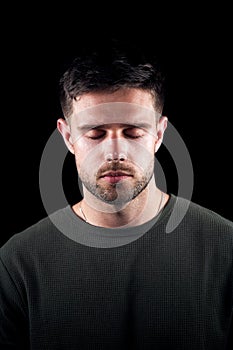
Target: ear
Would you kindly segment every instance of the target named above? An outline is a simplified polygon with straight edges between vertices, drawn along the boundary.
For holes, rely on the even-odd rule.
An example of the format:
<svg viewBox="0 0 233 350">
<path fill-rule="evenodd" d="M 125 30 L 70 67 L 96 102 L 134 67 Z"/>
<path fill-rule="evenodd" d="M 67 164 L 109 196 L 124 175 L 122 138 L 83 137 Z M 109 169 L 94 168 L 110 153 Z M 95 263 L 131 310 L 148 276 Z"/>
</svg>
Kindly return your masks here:
<svg viewBox="0 0 233 350">
<path fill-rule="evenodd" d="M 162 143 L 163 139 L 164 133 L 167 127 L 168 118 L 166 116 L 162 116 L 159 120 L 157 124 L 157 129 L 156 131 L 157 135 L 157 139 L 155 143 L 155 153 L 157 152 Z"/>
<path fill-rule="evenodd" d="M 57 128 L 58 130 L 61 134 L 67 147 L 72 154 L 74 154 L 74 149 L 71 136 L 70 127 L 67 122 L 67 121 L 61 118 L 57 120 Z"/>
</svg>

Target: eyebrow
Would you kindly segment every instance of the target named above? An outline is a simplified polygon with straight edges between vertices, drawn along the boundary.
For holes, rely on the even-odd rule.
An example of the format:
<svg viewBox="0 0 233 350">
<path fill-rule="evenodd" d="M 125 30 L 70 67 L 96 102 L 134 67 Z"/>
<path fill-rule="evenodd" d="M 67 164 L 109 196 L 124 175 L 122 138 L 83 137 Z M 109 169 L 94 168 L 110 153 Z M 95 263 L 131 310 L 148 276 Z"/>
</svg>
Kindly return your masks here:
<svg viewBox="0 0 233 350">
<path fill-rule="evenodd" d="M 96 128 L 106 127 L 106 125 L 115 124 L 119 124 L 117 123 L 108 123 L 106 124 L 100 124 L 102 125 L 96 124 L 85 124 L 78 126 L 78 129 L 81 130 L 88 130 Z M 147 129 L 152 127 L 152 125 L 148 123 L 136 123 L 132 124 L 126 123 L 118 123 L 121 125 L 131 127 L 137 127 Z"/>
</svg>

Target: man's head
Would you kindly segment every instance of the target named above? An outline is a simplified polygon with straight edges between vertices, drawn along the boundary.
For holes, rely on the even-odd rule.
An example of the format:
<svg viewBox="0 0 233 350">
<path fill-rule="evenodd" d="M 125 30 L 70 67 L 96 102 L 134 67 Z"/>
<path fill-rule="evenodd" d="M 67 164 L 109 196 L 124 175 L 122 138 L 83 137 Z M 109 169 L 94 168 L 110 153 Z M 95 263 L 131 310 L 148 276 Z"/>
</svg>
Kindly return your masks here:
<svg viewBox="0 0 233 350">
<path fill-rule="evenodd" d="M 118 45 L 97 51 L 85 53 L 75 59 L 60 81 L 61 93 L 61 103 L 66 121 L 58 119 L 58 128 L 62 135 L 68 148 L 75 156 L 79 176 L 84 186 L 85 191 L 106 203 L 117 204 L 127 203 L 138 196 L 147 186 L 153 177 L 154 169 L 154 154 L 160 146 L 167 123 L 167 118 L 161 117 L 164 100 L 164 79 L 156 63 L 134 48 L 122 47 Z"/>
</svg>

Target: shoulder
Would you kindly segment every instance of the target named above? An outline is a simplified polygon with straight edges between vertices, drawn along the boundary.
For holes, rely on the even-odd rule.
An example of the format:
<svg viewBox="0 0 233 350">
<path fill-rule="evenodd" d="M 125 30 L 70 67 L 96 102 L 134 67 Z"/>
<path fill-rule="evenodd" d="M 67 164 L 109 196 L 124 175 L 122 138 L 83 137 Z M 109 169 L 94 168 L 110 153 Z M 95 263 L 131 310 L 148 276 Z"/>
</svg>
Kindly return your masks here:
<svg viewBox="0 0 233 350">
<path fill-rule="evenodd" d="M 184 213 L 182 223 L 187 227 L 192 230 L 200 232 L 205 232 L 206 234 L 211 233 L 212 237 L 215 236 L 219 236 L 226 237 L 232 241 L 233 239 L 233 222 L 222 216 L 214 211 L 203 206 L 195 202 L 186 199 L 181 197 L 175 197 L 177 205 L 177 212 Z"/>
<path fill-rule="evenodd" d="M 209 224 L 218 225 L 216 226 L 224 227 L 227 229 L 233 230 L 233 222 L 222 216 L 216 212 L 212 210 L 194 202 L 190 202 L 190 214 L 197 218 L 202 222 Z M 182 199 L 186 202 L 188 200 Z"/>
<path fill-rule="evenodd" d="M 66 208 L 63 208 L 58 210 L 52 214 L 45 217 L 40 220 L 34 224 L 22 231 L 14 234 L 0 249 L 0 257 L 2 260 L 7 259 L 10 257 L 19 258 L 23 255 L 24 256 L 31 255 L 35 252 L 38 251 L 47 245 L 54 243 L 54 239 L 57 238 L 57 234 L 58 230 L 52 218 L 58 218 L 65 214 Z"/>
</svg>

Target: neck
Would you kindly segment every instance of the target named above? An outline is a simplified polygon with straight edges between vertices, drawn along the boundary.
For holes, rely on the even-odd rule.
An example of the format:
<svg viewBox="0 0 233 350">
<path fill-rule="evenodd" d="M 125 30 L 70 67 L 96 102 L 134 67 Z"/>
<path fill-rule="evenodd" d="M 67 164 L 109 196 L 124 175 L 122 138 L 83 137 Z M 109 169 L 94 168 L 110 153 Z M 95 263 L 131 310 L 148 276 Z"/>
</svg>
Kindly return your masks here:
<svg viewBox="0 0 233 350">
<path fill-rule="evenodd" d="M 128 203 L 123 205 L 113 205 L 105 203 L 93 196 L 91 193 L 84 189 L 84 197 L 82 201 L 74 205 L 73 208 L 74 212 L 84 220 L 93 225 L 97 226 L 114 228 L 119 227 L 127 227 L 140 225 L 152 219 L 162 208 L 168 199 L 168 195 L 162 196 L 162 192 L 156 187 L 155 181 L 153 178 L 146 188 L 134 199 Z"/>
</svg>

